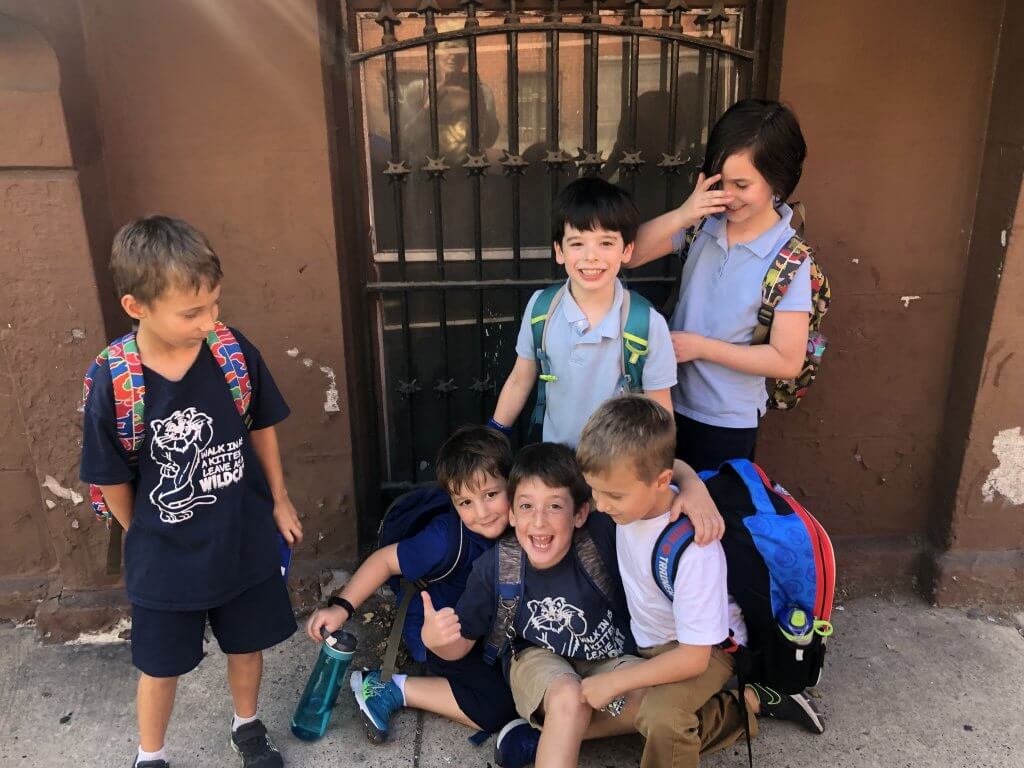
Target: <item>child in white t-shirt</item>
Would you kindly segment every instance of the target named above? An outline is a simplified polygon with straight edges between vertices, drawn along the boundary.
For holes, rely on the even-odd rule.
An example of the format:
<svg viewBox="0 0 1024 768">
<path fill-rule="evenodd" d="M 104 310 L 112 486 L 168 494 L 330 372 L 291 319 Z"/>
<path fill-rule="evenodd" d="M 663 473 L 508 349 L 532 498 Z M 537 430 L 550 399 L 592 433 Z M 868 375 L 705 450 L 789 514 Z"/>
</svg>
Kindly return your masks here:
<svg viewBox="0 0 1024 768">
<path fill-rule="evenodd" d="M 604 402 L 586 424 L 577 449 L 577 458 L 598 508 L 615 520 L 617 559 L 631 617 L 631 629 L 643 662 L 618 667 L 582 681 L 582 694 L 595 710 L 606 706 L 626 692 L 647 688 L 634 725 L 647 740 L 640 766 L 699 766 L 699 754 L 727 747 L 743 734 L 744 724 L 738 693 L 722 689 L 733 674 L 733 649 L 746 643 L 746 630 L 741 611 L 728 593 L 725 554 L 719 542 L 685 548 L 674 582 L 674 596 L 671 600 L 659 589 L 652 572 L 652 548 L 667 524 L 676 491 L 671 484 L 676 429 L 671 415 L 646 397 L 626 396 Z M 751 736 L 758 731 L 753 715 L 764 709 L 766 714 L 795 720 L 793 702 L 786 697 L 784 713 L 768 702 L 762 707 L 754 688 L 745 691 Z"/>
</svg>

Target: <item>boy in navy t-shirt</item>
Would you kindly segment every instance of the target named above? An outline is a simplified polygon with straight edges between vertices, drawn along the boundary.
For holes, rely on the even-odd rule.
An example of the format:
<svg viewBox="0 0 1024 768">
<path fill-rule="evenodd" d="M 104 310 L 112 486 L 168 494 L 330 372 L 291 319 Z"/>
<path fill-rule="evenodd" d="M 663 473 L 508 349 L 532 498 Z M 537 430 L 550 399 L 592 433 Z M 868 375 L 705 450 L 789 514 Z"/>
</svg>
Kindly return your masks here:
<svg viewBox="0 0 1024 768">
<path fill-rule="evenodd" d="M 335 632 L 367 598 L 395 575 L 412 582 L 432 578 L 449 565 L 449 539 L 462 533 L 462 542 L 469 550 L 448 574 L 429 583 L 425 592 L 434 606 L 454 606 L 462 596 L 475 561 L 489 550 L 509 525 L 509 501 L 505 486 L 512 461 L 510 444 L 502 433 L 484 426 L 467 425 L 458 429 L 440 448 L 436 463 L 436 480 L 450 495 L 456 514 L 439 514 L 419 533 L 375 551 L 360 567 L 341 593 L 311 615 L 306 626 L 308 636 L 319 643 L 321 627 Z M 389 682 L 382 682 L 379 670 L 352 673 L 352 687 L 371 741 L 382 742 L 388 737 L 390 716 L 402 706 L 433 712 L 480 731 L 494 733 L 516 715 L 513 699 L 499 668 L 484 663 L 479 648 L 456 661 L 446 661 L 425 649 L 421 636 L 423 605 L 419 599 L 410 601 L 402 635 L 414 660 L 424 663 L 432 677 L 413 677 L 395 673 Z"/>
<path fill-rule="evenodd" d="M 204 340 L 217 322 L 222 273 L 219 260 L 204 235 L 184 221 L 152 215 L 125 225 L 115 237 L 110 264 L 123 309 L 137 324 L 136 340 L 144 377 L 144 436 L 135 467 L 119 440 L 115 422 L 114 395 L 109 368 L 100 365 L 85 405 L 81 480 L 100 486 L 112 515 L 125 530 L 126 590 L 132 605 L 132 659 L 141 672 L 137 702 L 140 742 L 135 768 L 168 768 L 164 740 L 176 693 L 177 679 L 200 663 L 207 618 L 227 661 L 227 675 L 235 710 L 231 725 L 231 744 L 245 766 L 278 767 L 284 763 L 256 714 L 264 650 L 288 638 L 297 628 L 280 568 L 279 531 L 290 546 L 303 538 L 297 513 L 286 492 L 274 425 L 290 413 L 257 349 L 235 329 L 251 381 L 250 428 L 246 430 L 220 367 Z"/>
<path fill-rule="evenodd" d="M 495 760 L 502 768 L 519 768 L 529 763 L 577 765 L 581 740 L 629 732 L 643 693 L 631 692 L 623 697 L 621 714 L 593 710 L 582 697 L 581 680 L 614 670 L 624 664 L 637 663 L 625 597 L 617 576 L 614 523 L 604 514 L 589 512 L 590 493 L 570 449 L 560 444 L 538 443 L 519 451 L 509 477 L 509 493 L 512 498 L 511 523 L 524 558 L 520 600 L 507 632 L 510 642 L 502 658 L 520 719 L 509 722 L 498 735 Z M 496 559 L 504 542 L 478 558 L 464 594 L 454 609 L 427 607 L 422 637 L 427 647 L 442 658 L 461 659 L 480 639 L 491 636 L 496 610 Z M 601 588 L 583 560 L 600 559 L 607 583 Z M 587 533 L 592 546 L 583 546 L 579 528 Z"/>
</svg>

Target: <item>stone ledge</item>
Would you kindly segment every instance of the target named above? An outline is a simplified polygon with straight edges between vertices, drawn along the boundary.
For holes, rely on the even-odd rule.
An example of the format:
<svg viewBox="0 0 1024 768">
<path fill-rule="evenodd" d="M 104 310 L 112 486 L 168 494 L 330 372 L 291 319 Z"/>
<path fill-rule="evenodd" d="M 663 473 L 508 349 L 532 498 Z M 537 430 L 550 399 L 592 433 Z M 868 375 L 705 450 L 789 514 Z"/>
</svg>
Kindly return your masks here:
<svg viewBox="0 0 1024 768">
<path fill-rule="evenodd" d="M 956 550 L 944 551 L 930 550 L 922 560 L 922 584 L 927 598 L 940 607 L 975 605 L 1024 606 L 1024 550 L 960 551 Z"/>
</svg>

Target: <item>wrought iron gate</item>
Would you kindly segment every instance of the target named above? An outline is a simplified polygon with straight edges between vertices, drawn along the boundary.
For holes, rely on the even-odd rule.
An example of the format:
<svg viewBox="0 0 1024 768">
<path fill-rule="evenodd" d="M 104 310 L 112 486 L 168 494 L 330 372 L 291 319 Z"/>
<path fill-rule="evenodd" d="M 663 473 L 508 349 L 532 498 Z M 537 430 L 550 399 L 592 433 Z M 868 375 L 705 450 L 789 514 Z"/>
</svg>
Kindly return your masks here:
<svg viewBox="0 0 1024 768">
<path fill-rule="evenodd" d="M 353 145 L 361 160 L 353 168 L 355 200 L 341 198 L 368 233 L 345 272 L 359 281 L 364 296 L 376 393 L 365 402 L 376 411 L 380 471 L 378 487 L 387 492 L 433 476 L 433 460 L 440 442 L 460 423 L 486 421 L 515 358 L 514 345 L 523 306 L 533 290 L 560 278 L 550 243 L 550 208 L 559 189 L 578 174 L 601 174 L 633 190 L 645 218 L 679 204 L 694 181 L 709 127 L 731 102 L 763 90 L 771 0 L 631 3 L 551 3 L 540 9 L 511 0 L 497 10 L 477 0 L 458 3 L 421 0 L 414 10 L 397 12 L 387 0 L 372 9 L 368 0 L 341 1 L 338 65 L 346 75 Z M 629 283 L 664 305 L 675 279 L 670 259 L 629 274 Z"/>
</svg>

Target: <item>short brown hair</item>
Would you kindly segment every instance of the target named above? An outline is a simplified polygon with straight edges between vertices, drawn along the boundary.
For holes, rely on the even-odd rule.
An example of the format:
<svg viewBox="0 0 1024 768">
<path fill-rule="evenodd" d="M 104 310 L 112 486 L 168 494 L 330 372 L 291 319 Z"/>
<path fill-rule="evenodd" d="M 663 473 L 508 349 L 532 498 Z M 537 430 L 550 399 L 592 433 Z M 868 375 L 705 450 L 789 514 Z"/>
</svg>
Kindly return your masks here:
<svg viewBox="0 0 1024 768">
<path fill-rule="evenodd" d="M 675 423 L 672 415 L 656 402 L 643 395 L 626 395 L 605 401 L 592 415 L 583 429 L 576 455 L 583 472 L 591 474 L 602 474 L 612 466 L 625 461 L 633 462 L 638 477 L 645 483 L 651 483 L 664 469 L 672 469 L 675 455 Z"/>
<path fill-rule="evenodd" d="M 435 474 L 438 483 L 451 494 L 457 493 L 466 487 L 473 488 L 481 474 L 507 479 L 512 465 L 512 452 L 510 443 L 506 436 L 489 427 L 469 424 L 460 427 L 441 445 L 437 456 Z"/>
<path fill-rule="evenodd" d="M 574 502 L 574 511 L 578 511 L 591 497 L 591 491 L 584 478 L 571 449 L 561 444 L 543 442 L 526 446 L 517 454 L 510 473 L 508 483 L 508 492 L 510 499 L 514 498 L 517 487 L 524 481 L 536 478 L 549 488 L 564 488 L 568 490 Z"/>
<path fill-rule="evenodd" d="M 119 296 L 131 295 L 142 304 L 149 304 L 161 296 L 170 285 L 197 291 L 202 285 L 212 289 L 219 284 L 223 275 L 219 259 L 204 234 L 183 220 L 161 215 L 152 215 L 130 222 L 121 228 L 114 238 L 110 263 L 111 272 Z"/>
</svg>

